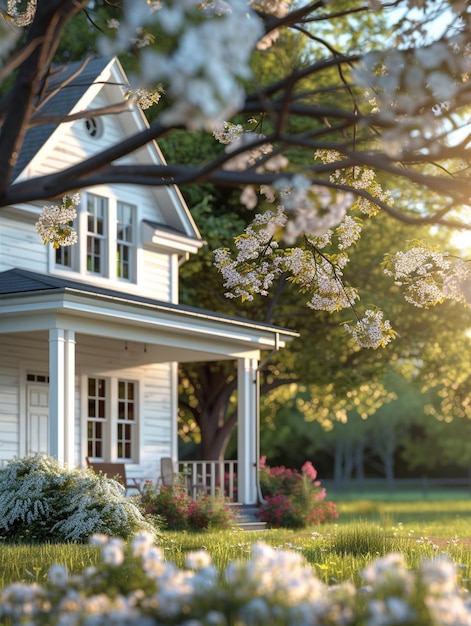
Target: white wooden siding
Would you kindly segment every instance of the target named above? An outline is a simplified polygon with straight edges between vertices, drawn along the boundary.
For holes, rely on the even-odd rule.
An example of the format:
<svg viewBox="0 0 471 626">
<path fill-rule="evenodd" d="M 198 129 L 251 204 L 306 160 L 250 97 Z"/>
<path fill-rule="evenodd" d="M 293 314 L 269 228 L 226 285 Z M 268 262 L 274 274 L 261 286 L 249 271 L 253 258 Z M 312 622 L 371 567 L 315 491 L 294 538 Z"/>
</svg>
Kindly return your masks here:
<svg viewBox="0 0 471 626">
<path fill-rule="evenodd" d="M 17 454 L 19 443 L 19 408 L 18 369 L 15 365 L 15 356 L 11 352 L 8 354 L 2 352 L 0 367 L 0 429 L 1 433 L 0 442 L 0 462 L 7 460 Z"/>
<path fill-rule="evenodd" d="M 132 293 L 167 301 L 175 301 L 176 295 L 172 292 L 171 259 L 168 254 L 142 249 L 141 226 L 143 219 L 165 225 L 163 214 L 157 205 L 156 196 L 149 188 L 126 185 L 103 186 L 92 188 L 91 192 L 111 199 L 129 203 L 137 207 L 136 232 L 136 246 L 137 254 L 134 280 L 129 282 L 110 277 L 94 277 L 54 267 L 54 255 L 49 246 L 45 247 L 35 231 L 35 218 L 30 215 L 20 223 L 20 214 L 17 219 L 0 215 L 0 269 L 9 269 L 15 267 L 43 272 L 51 271 L 60 275 L 95 283 L 127 293 Z M 123 116 L 109 116 L 101 120 L 103 124 L 103 133 L 98 137 L 92 139 L 86 131 L 84 121 L 79 120 L 61 129 L 60 133 L 36 161 L 35 159 L 28 171 L 29 176 L 44 175 L 74 164 L 85 157 L 121 141 L 123 137 L 123 121 L 121 117 L 131 114 L 123 114 Z M 84 255 L 86 231 L 85 227 L 80 231 L 79 244 Z M 99 95 L 93 106 L 105 106 L 107 102 L 103 95 Z M 135 162 L 135 156 L 132 155 L 121 161 L 129 163 Z"/>
<path fill-rule="evenodd" d="M 171 262 L 171 257 L 168 255 L 154 253 L 147 250 L 142 250 L 142 262 L 146 269 L 143 273 L 143 279 L 140 285 L 140 291 L 145 297 L 166 301 L 172 301 Z"/>
<path fill-rule="evenodd" d="M 171 364 L 142 363 L 146 358 L 145 347 L 138 344 L 129 345 L 127 351 L 124 341 L 102 339 L 95 337 L 81 335 L 76 337 L 76 363 L 75 394 L 76 406 L 74 430 L 75 436 L 75 463 L 79 466 L 84 466 L 86 453 L 82 446 L 83 425 L 81 421 L 85 416 L 86 399 L 80 398 L 81 381 L 89 376 L 115 377 L 137 381 L 139 391 L 139 463 L 129 468 L 129 475 L 147 477 L 157 480 L 160 456 L 169 456 L 172 448 L 172 420 L 177 418 L 171 400 L 174 383 Z M 44 332 L 39 338 L 36 334 L 13 335 L 0 335 L 0 462 L 21 455 L 22 445 L 20 438 L 24 428 L 26 401 L 20 397 L 25 391 L 27 372 L 42 374 L 48 374 L 48 338 Z"/>
<path fill-rule="evenodd" d="M 16 268 L 18 268 L 47 273 L 47 250 L 40 238 L 35 229 L 35 219 L 31 215 L 29 221 L 14 219 L 12 216 L 2 215 L 0 211 L 0 271 Z"/>
</svg>

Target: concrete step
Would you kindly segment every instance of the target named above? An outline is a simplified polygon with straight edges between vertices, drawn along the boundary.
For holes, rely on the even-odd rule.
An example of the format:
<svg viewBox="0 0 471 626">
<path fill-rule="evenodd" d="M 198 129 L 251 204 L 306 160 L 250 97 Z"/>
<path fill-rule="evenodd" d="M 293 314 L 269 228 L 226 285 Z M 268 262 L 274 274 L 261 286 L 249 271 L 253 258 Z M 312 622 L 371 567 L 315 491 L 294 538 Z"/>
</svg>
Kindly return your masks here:
<svg viewBox="0 0 471 626">
<path fill-rule="evenodd" d="M 233 507 L 237 507 L 237 514 L 235 521 L 236 526 L 242 530 L 247 531 L 261 531 L 266 530 L 266 523 L 259 520 L 256 515 L 258 508 L 257 506 L 249 505 L 243 505 L 239 503 L 234 503 Z"/>
</svg>

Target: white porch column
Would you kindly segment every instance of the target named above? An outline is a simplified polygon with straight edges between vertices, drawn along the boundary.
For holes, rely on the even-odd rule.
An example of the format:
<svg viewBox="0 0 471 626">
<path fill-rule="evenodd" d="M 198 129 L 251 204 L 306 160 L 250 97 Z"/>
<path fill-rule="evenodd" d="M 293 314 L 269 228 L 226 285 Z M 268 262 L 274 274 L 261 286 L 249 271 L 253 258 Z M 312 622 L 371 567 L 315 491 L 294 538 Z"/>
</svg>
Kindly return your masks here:
<svg viewBox="0 0 471 626">
<path fill-rule="evenodd" d="M 64 335 L 65 342 L 64 347 L 65 352 L 64 359 L 65 363 L 64 374 L 64 386 L 65 390 L 64 407 L 65 441 L 64 461 L 72 468 L 75 464 L 75 391 L 75 331 L 67 330 Z"/>
<path fill-rule="evenodd" d="M 55 328 L 49 330 L 49 454 L 62 462 L 73 464 L 73 456 L 74 448 L 73 444 L 75 409 L 74 387 L 75 371 L 75 347 L 74 332 Z"/>
<path fill-rule="evenodd" d="M 63 463 L 65 459 L 64 418 L 63 410 L 64 406 L 65 390 L 63 385 L 65 364 L 64 335 L 64 330 L 55 328 L 49 330 L 49 442 L 49 454 Z"/>
<path fill-rule="evenodd" d="M 257 375 L 258 359 L 242 358 L 238 360 L 238 462 L 237 475 L 238 501 L 244 504 L 257 504 L 257 470 L 256 466 L 258 454 L 257 448 L 258 434 L 258 404 Z"/>
</svg>

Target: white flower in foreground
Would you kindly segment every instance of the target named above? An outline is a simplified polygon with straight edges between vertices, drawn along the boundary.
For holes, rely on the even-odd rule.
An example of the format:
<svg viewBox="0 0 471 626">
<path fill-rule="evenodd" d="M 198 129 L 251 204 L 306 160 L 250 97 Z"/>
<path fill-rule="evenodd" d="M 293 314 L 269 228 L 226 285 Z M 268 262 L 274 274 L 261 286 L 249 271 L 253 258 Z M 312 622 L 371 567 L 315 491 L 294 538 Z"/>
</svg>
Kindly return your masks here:
<svg viewBox="0 0 471 626">
<path fill-rule="evenodd" d="M 395 333 L 392 329 L 389 320 L 383 320 L 383 311 L 366 310 L 363 318 L 357 321 L 355 325 L 344 324 L 344 328 L 349 332 L 355 341 L 360 347 L 376 349 L 381 346 L 383 347 L 389 343 L 394 337 Z"/>
<path fill-rule="evenodd" d="M 113 538 L 103 545 L 102 550 L 103 563 L 116 567 L 122 564 L 124 560 L 124 543 L 121 539 L 117 538 Z"/>
<path fill-rule="evenodd" d="M 196 550 L 188 553 L 186 557 L 186 563 L 187 567 L 193 570 L 199 570 L 210 566 L 212 562 L 211 557 L 206 550 Z"/>
<path fill-rule="evenodd" d="M 137 557 L 141 557 L 145 555 L 149 549 L 153 546 L 155 538 L 150 532 L 141 531 L 133 539 L 131 544 L 133 556 Z"/>
<path fill-rule="evenodd" d="M 48 579 L 50 583 L 56 586 L 61 587 L 65 587 L 68 581 L 68 572 L 66 567 L 62 565 L 54 564 L 49 568 L 48 575 Z"/>
<path fill-rule="evenodd" d="M 456 566 L 452 561 L 447 558 L 440 558 L 426 561 L 421 565 L 421 578 L 429 593 L 434 594 L 446 594 L 455 593 L 457 589 Z"/>
<path fill-rule="evenodd" d="M 41 237 L 44 244 L 51 243 L 54 248 L 71 245 L 77 242 L 77 234 L 72 225 L 72 223 L 76 217 L 76 211 L 75 207 L 80 203 L 80 193 L 64 196 L 60 206 L 54 205 L 44 207 L 36 225 L 36 230 Z"/>
<path fill-rule="evenodd" d="M 364 569 L 361 573 L 362 577 L 366 584 L 371 586 L 372 588 L 386 592 L 392 588 L 397 592 L 400 588 L 402 595 L 409 595 L 414 591 L 415 585 L 414 575 L 408 570 L 405 561 L 404 555 L 398 553 L 394 553 L 378 559 Z"/>
<path fill-rule="evenodd" d="M 12 19 L 15 25 L 21 27 L 28 26 L 33 21 L 37 5 L 37 0 L 28 0 L 25 2 L 21 0 L 7 0 L 7 13 Z"/>
<path fill-rule="evenodd" d="M 204 12 L 205 5 L 183 0 L 176 0 L 170 4 L 163 6 L 147 18 L 157 27 L 174 40 L 174 47 L 171 54 L 163 56 L 147 49 L 142 56 L 142 78 L 148 85 L 161 81 L 165 83 L 166 93 L 174 103 L 160 116 L 164 124 L 184 123 L 190 129 L 205 128 L 211 130 L 215 125 L 232 116 L 241 106 L 246 95 L 242 82 L 251 76 L 250 59 L 258 41 L 263 35 L 263 23 L 245 0 L 233 0 L 229 3 L 224 3 L 224 10 L 215 10 L 214 6 Z M 128 4 L 127 20 L 131 22 L 135 3 Z"/>
<path fill-rule="evenodd" d="M 458 259 L 451 258 L 448 254 L 440 252 L 424 245 L 415 245 L 406 251 L 400 251 L 391 256 L 387 256 L 385 273 L 393 278 L 397 284 L 404 287 L 404 296 L 407 301 L 420 308 L 428 308 L 442 302 L 446 299 L 451 299 L 466 304 L 471 302 L 471 263 Z"/>
<path fill-rule="evenodd" d="M 394 626 L 400 624 L 412 624 L 416 617 L 416 613 L 406 601 L 400 598 L 394 597 L 390 597 L 383 600 L 375 599 L 368 601 L 368 607 L 369 617 L 367 621 L 367 626 Z"/>
</svg>

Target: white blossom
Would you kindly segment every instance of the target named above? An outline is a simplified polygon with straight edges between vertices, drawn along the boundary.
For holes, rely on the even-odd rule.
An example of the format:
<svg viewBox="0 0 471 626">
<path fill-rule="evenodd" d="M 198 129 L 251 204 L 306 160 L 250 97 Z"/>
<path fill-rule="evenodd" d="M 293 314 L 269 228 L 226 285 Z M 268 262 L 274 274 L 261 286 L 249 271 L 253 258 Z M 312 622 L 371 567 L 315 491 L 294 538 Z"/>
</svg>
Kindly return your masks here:
<svg viewBox="0 0 471 626">
<path fill-rule="evenodd" d="M 453 299 L 466 304 L 470 302 L 470 292 L 471 264 L 459 259 L 454 259 L 444 253 L 423 245 L 413 245 L 409 250 L 399 251 L 391 256 L 387 256 L 385 273 L 393 278 L 397 284 L 403 287 L 405 300 L 421 308 L 428 308 L 447 299 Z"/>
<path fill-rule="evenodd" d="M 263 32 L 262 22 L 244 0 L 233 0 L 226 5 L 227 10 L 215 13 L 213 9 L 205 11 L 205 19 L 201 19 L 201 12 L 196 3 L 185 0 L 177 0 L 163 6 L 146 19 L 152 21 L 175 41 L 173 53 L 163 55 L 144 49 L 141 66 L 142 78 L 147 85 L 160 81 L 164 83 L 168 97 L 174 102 L 161 116 L 162 122 L 167 124 L 182 123 L 193 129 L 204 128 L 210 129 L 236 112 L 244 100 L 244 90 L 241 82 L 251 75 L 249 64 L 250 56 Z M 127 4 L 128 21 L 138 3 Z M 138 21 L 133 17 L 129 24 L 128 30 Z M 244 33 L 243 39 L 239 33 Z"/>
<path fill-rule="evenodd" d="M 41 237 L 44 244 L 51 243 L 54 248 L 71 245 L 77 242 L 77 234 L 72 224 L 76 216 L 76 211 L 75 207 L 80 203 L 80 194 L 78 193 L 72 195 L 64 196 L 61 206 L 53 205 L 44 207 L 36 225 L 36 230 Z"/>
<path fill-rule="evenodd" d="M 193 570 L 197 570 L 208 567 L 211 563 L 211 558 L 206 550 L 199 550 L 190 552 L 186 556 L 186 566 Z"/>
<path fill-rule="evenodd" d="M 226 121 L 222 121 L 222 122 L 215 124 L 212 130 L 213 135 L 220 143 L 225 144 L 229 144 L 235 140 L 238 136 L 245 132 L 244 127 L 240 124 L 234 124 Z"/>
<path fill-rule="evenodd" d="M 364 317 L 358 320 L 354 326 L 348 324 L 344 324 L 344 328 L 349 332 L 354 340 L 360 347 L 376 349 L 381 346 L 384 347 L 393 339 L 395 334 L 388 320 L 383 320 L 383 311 L 365 310 Z"/>
<path fill-rule="evenodd" d="M 121 565 L 124 560 L 124 543 L 121 539 L 117 538 L 112 538 L 102 546 L 102 550 L 103 562 L 108 565 L 115 567 Z"/>
<path fill-rule="evenodd" d="M 54 564 L 49 568 L 48 575 L 48 580 L 54 585 L 58 587 L 64 587 L 67 585 L 69 577 L 68 572 L 66 567 L 62 565 Z"/>
<path fill-rule="evenodd" d="M 36 12 L 37 0 L 28 0 L 26 3 L 22 0 L 7 0 L 7 13 L 12 19 L 15 25 L 21 27 L 29 25 L 32 21 Z"/>
</svg>

